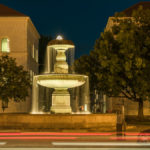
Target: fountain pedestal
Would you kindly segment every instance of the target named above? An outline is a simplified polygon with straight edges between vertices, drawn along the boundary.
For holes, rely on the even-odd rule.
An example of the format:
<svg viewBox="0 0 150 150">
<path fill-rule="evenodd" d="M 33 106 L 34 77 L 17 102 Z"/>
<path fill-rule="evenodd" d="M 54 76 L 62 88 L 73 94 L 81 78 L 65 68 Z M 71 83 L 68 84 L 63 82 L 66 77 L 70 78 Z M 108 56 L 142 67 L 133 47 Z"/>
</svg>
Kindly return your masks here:
<svg viewBox="0 0 150 150">
<path fill-rule="evenodd" d="M 62 73 L 66 73 L 67 75 L 68 71 L 68 65 L 66 61 L 66 57 L 65 53 L 66 49 L 62 49 L 60 50 L 61 49 L 57 50 L 56 63 L 54 65 L 54 72 L 59 74 Z"/>
<path fill-rule="evenodd" d="M 51 112 L 54 113 L 70 113 L 72 112 L 70 104 L 70 95 L 68 91 L 69 90 L 65 88 L 61 88 L 57 89 L 55 87 L 55 90 L 52 95 L 52 103 Z"/>
</svg>

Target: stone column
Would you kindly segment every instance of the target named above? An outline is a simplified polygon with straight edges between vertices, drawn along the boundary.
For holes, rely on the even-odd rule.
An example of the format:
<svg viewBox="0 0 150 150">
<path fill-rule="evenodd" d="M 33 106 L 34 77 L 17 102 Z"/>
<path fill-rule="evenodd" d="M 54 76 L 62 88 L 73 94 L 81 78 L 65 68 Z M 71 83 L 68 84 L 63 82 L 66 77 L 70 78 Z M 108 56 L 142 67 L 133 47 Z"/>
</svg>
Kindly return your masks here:
<svg viewBox="0 0 150 150">
<path fill-rule="evenodd" d="M 65 52 L 67 50 L 63 49 L 59 50 L 61 49 L 57 50 L 56 62 L 54 66 L 54 72 L 57 73 L 68 73 L 68 65 L 66 61 L 66 57 Z"/>
</svg>

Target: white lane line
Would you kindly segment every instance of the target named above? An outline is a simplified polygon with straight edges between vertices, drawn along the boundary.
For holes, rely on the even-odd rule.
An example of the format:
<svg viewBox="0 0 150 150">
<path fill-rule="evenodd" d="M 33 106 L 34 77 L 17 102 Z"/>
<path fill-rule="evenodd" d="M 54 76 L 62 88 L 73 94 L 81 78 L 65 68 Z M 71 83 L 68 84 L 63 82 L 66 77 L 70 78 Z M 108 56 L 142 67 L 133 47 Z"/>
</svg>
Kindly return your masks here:
<svg viewBox="0 0 150 150">
<path fill-rule="evenodd" d="M 120 142 L 116 143 L 118 142 L 87 142 L 89 143 L 85 142 L 84 143 L 82 142 L 52 142 L 53 145 L 58 146 L 150 146 L 150 143 L 140 143 L 132 142 L 126 143 Z"/>
<path fill-rule="evenodd" d="M 8 142 L 0 142 L 0 145 L 4 145 Z"/>
</svg>

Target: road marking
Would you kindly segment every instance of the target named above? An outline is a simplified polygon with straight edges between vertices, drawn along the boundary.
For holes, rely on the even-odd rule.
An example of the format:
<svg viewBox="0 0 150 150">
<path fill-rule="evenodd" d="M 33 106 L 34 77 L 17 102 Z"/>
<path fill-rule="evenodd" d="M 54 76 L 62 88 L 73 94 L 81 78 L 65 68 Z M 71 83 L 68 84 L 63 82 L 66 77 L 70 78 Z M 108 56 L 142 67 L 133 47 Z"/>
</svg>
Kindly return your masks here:
<svg viewBox="0 0 150 150">
<path fill-rule="evenodd" d="M 83 142 L 85 143 L 81 142 L 52 142 L 53 145 L 58 146 L 150 146 L 150 143 L 140 143 L 132 142 L 126 143 L 128 142 L 124 143 L 126 142 L 117 142 L 119 143 L 115 142 L 88 142 L 90 143 Z"/>
<path fill-rule="evenodd" d="M 8 142 L 0 142 L 0 145 L 4 145 Z"/>
</svg>

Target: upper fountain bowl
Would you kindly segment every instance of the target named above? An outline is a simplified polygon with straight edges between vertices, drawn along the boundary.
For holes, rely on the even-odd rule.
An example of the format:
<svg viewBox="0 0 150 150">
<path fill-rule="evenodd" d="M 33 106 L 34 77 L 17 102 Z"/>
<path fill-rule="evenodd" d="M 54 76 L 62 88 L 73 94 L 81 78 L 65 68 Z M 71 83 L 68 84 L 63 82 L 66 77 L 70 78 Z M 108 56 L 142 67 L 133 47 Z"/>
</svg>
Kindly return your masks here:
<svg viewBox="0 0 150 150">
<path fill-rule="evenodd" d="M 63 49 L 74 48 L 75 47 L 74 43 L 70 40 L 66 40 L 61 37 L 63 36 L 58 35 L 56 39 L 49 41 L 48 46 L 49 47 L 51 47 L 57 49 Z"/>
<path fill-rule="evenodd" d="M 42 86 L 50 88 L 55 88 L 59 89 L 60 87 L 60 89 L 65 88 L 72 88 L 80 86 L 84 84 L 87 78 L 88 77 L 84 75 L 68 74 L 49 74 L 47 75 L 40 75 L 36 76 L 37 80 L 37 83 Z"/>
</svg>

